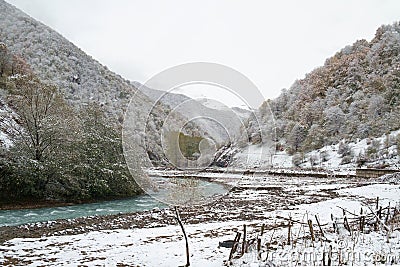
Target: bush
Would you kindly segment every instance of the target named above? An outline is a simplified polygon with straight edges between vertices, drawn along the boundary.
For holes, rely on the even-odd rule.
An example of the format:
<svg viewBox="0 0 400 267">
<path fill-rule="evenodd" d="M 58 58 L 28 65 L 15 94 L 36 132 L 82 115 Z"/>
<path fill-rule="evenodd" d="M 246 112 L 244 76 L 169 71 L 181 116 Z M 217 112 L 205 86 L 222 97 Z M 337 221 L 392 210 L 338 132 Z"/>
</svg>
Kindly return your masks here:
<svg viewBox="0 0 400 267">
<path fill-rule="evenodd" d="M 327 151 L 323 151 L 321 152 L 320 153 L 320 158 L 322 162 L 325 162 L 329 160 Z"/>
<path fill-rule="evenodd" d="M 46 174 L 46 168 L 42 164 L 24 157 L 18 157 L 11 160 L 3 159 L 1 163 L 0 188 L 0 198 L 3 200 L 34 199 L 41 199 L 45 197 L 45 188 L 47 179 Z"/>
<path fill-rule="evenodd" d="M 350 156 L 344 156 L 341 161 L 340 165 L 348 164 L 351 163 L 352 159 L 352 157 Z"/>
<path fill-rule="evenodd" d="M 342 156 L 340 157 L 350 156 L 351 154 L 351 149 L 349 145 L 350 144 L 346 144 L 348 143 L 342 141 L 342 142 L 339 143 L 338 154 Z"/>
<path fill-rule="evenodd" d="M 400 134 L 398 134 L 396 139 L 396 143 L 397 151 L 398 156 L 400 156 Z"/>
<path fill-rule="evenodd" d="M 356 161 L 357 167 L 362 167 L 367 161 L 367 156 L 366 158 L 365 153 L 361 152 L 357 158 Z"/>
<path fill-rule="evenodd" d="M 303 161 L 303 155 L 300 153 L 295 153 L 297 154 L 293 155 L 292 159 L 292 163 L 295 167 L 299 167 L 300 165 Z"/>
<path fill-rule="evenodd" d="M 313 154 L 311 155 L 310 155 L 309 159 L 311 167 L 316 166 L 318 163 L 318 156 Z"/>
<path fill-rule="evenodd" d="M 378 140 L 373 140 L 367 148 L 366 151 L 366 156 L 368 160 L 372 160 L 378 158 L 378 154 L 381 144 L 382 143 Z"/>
</svg>

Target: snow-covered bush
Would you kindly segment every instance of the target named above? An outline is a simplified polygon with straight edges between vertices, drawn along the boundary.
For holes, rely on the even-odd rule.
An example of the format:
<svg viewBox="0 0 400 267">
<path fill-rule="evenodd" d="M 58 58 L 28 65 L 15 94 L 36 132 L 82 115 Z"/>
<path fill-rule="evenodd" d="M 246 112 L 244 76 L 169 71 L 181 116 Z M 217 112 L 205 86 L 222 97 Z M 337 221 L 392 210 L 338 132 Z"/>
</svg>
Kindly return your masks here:
<svg viewBox="0 0 400 267">
<path fill-rule="evenodd" d="M 339 144 L 338 151 L 337 153 L 343 157 L 348 156 L 352 155 L 351 154 L 351 149 L 348 143 L 344 142 L 346 141 L 341 141 Z"/>
<path fill-rule="evenodd" d="M 311 167 L 316 166 L 318 163 L 318 156 L 314 154 L 313 154 L 309 156 L 309 161 L 311 165 Z"/>
<path fill-rule="evenodd" d="M 348 164 L 352 162 L 352 157 L 347 155 L 348 156 L 344 156 L 341 161 L 340 163 L 341 165 Z"/>
<path fill-rule="evenodd" d="M 368 160 L 372 160 L 378 158 L 378 152 L 380 148 L 381 144 L 381 142 L 379 140 L 375 139 L 374 140 L 373 139 L 368 147 L 367 146 L 366 152 L 366 156 Z"/>
<path fill-rule="evenodd" d="M 320 154 L 320 158 L 322 162 L 325 162 L 329 160 L 329 155 L 327 151 L 321 151 Z"/>
<path fill-rule="evenodd" d="M 364 152 L 365 151 L 361 151 L 356 159 L 357 168 L 358 167 L 362 167 L 367 161 L 367 157 Z"/>
<path fill-rule="evenodd" d="M 304 156 L 300 153 L 296 153 L 294 156 L 293 154 L 292 161 L 293 166 L 298 167 L 300 166 L 303 161 Z"/>
<path fill-rule="evenodd" d="M 397 137 L 397 141 L 396 145 L 397 149 L 397 154 L 399 157 L 399 162 L 400 160 L 400 134 L 398 134 Z"/>
</svg>

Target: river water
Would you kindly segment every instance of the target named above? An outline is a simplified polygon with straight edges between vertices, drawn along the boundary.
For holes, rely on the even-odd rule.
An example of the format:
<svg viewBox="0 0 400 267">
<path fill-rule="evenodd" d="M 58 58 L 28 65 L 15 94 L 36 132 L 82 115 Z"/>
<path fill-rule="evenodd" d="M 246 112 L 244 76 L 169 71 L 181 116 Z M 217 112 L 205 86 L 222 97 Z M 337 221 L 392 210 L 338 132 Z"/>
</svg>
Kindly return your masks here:
<svg viewBox="0 0 400 267">
<path fill-rule="evenodd" d="M 30 209 L 14 210 L 0 210 L 0 226 L 11 226 L 20 225 L 28 223 L 53 221 L 59 219 L 68 219 L 96 215 L 107 215 L 142 211 L 146 210 L 150 210 L 157 207 L 162 208 L 167 207 L 167 205 L 152 197 L 146 194 L 126 199 L 119 200 L 105 201 L 93 203 L 72 205 L 70 206 Z M 221 184 L 204 181 L 201 181 L 203 187 L 208 191 L 216 194 L 220 193 L 224 193 L 226 189 Z M 162 191 L 160 194 L 164 194 Z"/>
<path fill-rule="evenodd" d="M 162 208 L 166 205 L 147 195 L 141 195 L 132 198 L 119 200 L 105 201 L 93 203 L 72 205 L 73 206 L 56 207 L 31 209 L 15 210 L 0 210 L 0 226 L 10 226 L 36 222 L 53 221 L 57 219 L 67 219 L 95 215 L 106 215 L 122 213 L 134 212 L 152 209 L 156 207 Z"/>
</svg>

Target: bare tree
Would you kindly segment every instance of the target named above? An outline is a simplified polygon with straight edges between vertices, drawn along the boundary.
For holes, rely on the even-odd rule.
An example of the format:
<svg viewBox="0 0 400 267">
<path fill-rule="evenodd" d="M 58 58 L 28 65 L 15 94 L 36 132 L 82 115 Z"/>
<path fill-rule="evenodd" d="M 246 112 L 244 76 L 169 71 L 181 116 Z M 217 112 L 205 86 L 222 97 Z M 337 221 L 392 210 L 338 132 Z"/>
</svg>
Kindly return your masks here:
<svg viewBox="0 0 400 267">
<path fill-rule="evenodd" d="M 17 111 L 19 123 L 22 127 L 16 127 L 17 136 L 15 137 L 20 140 L 23 145 L 23 150 L 27 152 L 29 157 L 38 161 L 43 161 L 47 156 L 60 150 L 66 133 L 68 129 L 72 125 L 69 120 L 70 115 L 70 111 L 62 97 L 58 92 L 56 87 L 42 83 L 36 78 L 32 76 L 24 76 L 13 80 L 10 86 L 11 90 L 10 103 Z"/>
<path fill-rule="evenodd" d="M 174 207 L 175 213 L 176 218 L 178 222 L 178 224 L 179 224 L 185 239 L 186 258 L 186 264 L 183 266 L 187 267 L 190 266 L 190 255 L 188 239 L 186 232 L 184 228 L 184 226 L 181 220 L 179 211 L 177 207 L 176 206 Z"/>
<path fill-rule="evenodd" d="M 186 176 L 183 178 L 170 179 L 170 187 L 168 188 L 168 192 L 166 200 L 172 205 L 175 212 L 175 217 L 182 231 L 185 240 L 186 262 L 185 267 L 190 266 L 190 255 L 188 239 L 183 223 L 181 219 L 179 210 L 177 206 L 187 206 L 194 205 L 200 203 L 205 200 L 205 199 L 202 193 L 201 186 L 199 180 L 189 176 Z"/>
</svg>

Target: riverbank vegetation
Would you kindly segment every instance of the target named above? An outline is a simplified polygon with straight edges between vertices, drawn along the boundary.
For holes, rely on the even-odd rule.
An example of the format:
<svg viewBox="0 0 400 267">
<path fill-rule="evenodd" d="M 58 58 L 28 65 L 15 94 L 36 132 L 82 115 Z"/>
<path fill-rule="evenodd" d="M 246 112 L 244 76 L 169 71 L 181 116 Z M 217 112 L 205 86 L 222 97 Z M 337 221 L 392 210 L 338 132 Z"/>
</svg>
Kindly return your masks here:
<svg viewBox="0 0 400 267">
<path fill-rule="evenodd" d="M 104 108 L 97 102 L 84 103 L 78 108 L 70 106 L 57 87 L 47 82 L 43 82 L 30 70 L 28 65 L 21 60 L 18 68 L 14 67 L 17 58 L 7 51 L 6 47 L 2 46 L 0 57 L 1 80 L 0 89 L 6 100 L 1 105 L 10 107 L 12 111 L 2 115 L 2 127 L 6 129 L 12 140 L 8 148 L 1 151 L 0 160 L 0 203 L 8 203 L 30 201 L 70 201 L 75 202 L 131 196 L 141 192 L 130 173 L 124 160 L 121 137 L 119 132 L 117 123 L 107 118 Z"/>
</svg>

